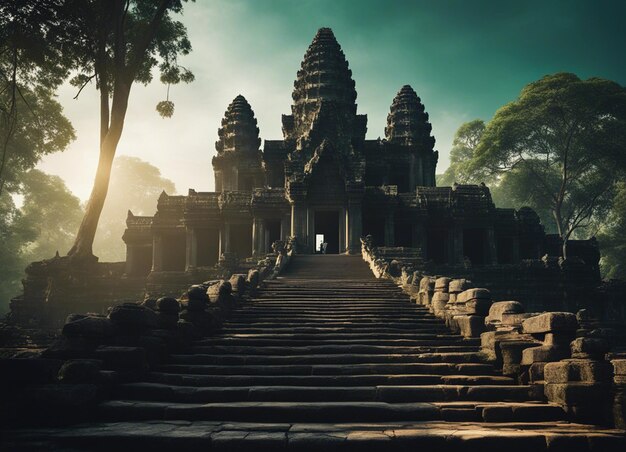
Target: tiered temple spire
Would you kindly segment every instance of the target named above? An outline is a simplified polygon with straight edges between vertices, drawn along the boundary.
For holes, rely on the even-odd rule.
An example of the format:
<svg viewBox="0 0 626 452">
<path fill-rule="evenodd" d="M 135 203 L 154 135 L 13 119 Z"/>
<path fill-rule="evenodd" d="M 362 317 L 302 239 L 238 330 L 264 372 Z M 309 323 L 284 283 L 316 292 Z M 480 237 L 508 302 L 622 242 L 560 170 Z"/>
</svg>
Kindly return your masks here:
<svg viewBox="0 0 626 452">
<path fill-rule="evenodd" d="M 387 140 L 393 143 L 410 146 L 419 146 L 425 150 L 432 150 L 435 143 L 435 138 L 431 136 L 432 127 L 429 121 L 429 116 L 416 93 L 410 85 L 404 85 L 397 94 L 392 103 L 387 119 L 387 126 L 385 129 L 385 133 Z"/>
<path fill-rule="evenodd" d="M 221 123 L 222 127 L 218 129 L 219 140 L 216 143 L 216 149 L 219 155 L 225 152 L 243 152 L 254 153 L 258 152 L 261 144 L 257 122 L 251 107 L 243 95 L 238 95 L 228 107 L 223 118 Z"/>
<path fill-rule="evenodd" d="M 342 111 L 352 115 L 356 114 L 356 99 L 357 95 L 352 74 L 344 54 L 333 33 L 330 28 L 320 28 L 306 52 L 295 82 L 292 96 L 294 103 L 292 107 L 293 119 L 293 130 L 285 130 L 288 139 L 302 134 L 310 128 L 314 115 L 322 102 L 331 102 Z"/>
</svg>

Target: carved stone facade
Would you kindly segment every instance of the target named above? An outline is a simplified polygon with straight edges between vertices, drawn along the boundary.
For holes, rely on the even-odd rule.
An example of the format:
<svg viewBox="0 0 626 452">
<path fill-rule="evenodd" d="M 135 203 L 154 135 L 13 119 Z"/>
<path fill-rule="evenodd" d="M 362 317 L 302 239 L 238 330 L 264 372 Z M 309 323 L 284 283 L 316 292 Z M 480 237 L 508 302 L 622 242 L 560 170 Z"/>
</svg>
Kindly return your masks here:
<svg viewBox="0 0 626 452">
<path fill-rule="evenodd" d="M 488 187 L 475 185 L 435 186 L 435 171 L 438 157 L 428 115 L 420 99 L 410 85 L 403 86 L 391 103 L 384 139 L 366 140 L 367 115 L 357 114 L 355 82 L 344 54 L 330 29 L 321 28 L 306 52 L 294 85 L 292 112 L 282 117 L 283 140 L 266 140 L 262 149 L 255 114 L 243 95 L 237 96 L 229 106 L 222 121 L 213 162 L 216 192 L 204 193 L 189 190 L 188 196 L 160 196 L 155 217 L 137 217 L 129 213 L 124 239 L 127 245 L 127 274 L 139 275 L 164 272 L 192 272 L 200 268 L 214 266 L 221 258 L 261 256 L 271 251 L 272 242 L 291 239 L 299 253 L 314 253 L 326 242 L 326 253 L 360 253 L 360 238 L 371 234 L 375 245 L 418 248 L 424 261 L 439 265 L 478 266 L 519 263 L 523 259 L 538 259 L 546 253 L 549 242 L 536 214 L 530 209 L 513 210 L 495 208 Z"/>
</svg>

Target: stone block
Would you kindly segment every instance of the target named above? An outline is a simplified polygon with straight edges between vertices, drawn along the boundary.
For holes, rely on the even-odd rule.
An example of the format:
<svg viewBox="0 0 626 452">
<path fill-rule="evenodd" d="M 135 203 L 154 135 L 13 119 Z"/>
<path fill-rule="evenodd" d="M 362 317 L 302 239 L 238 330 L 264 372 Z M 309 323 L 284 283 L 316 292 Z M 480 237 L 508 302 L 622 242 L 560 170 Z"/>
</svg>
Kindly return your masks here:
<svg viewBox="0 0 626 452">
<path fill-rule="evenodd" d="M 500 352 L 502 357 L 503 367 L 503 373 L 506 375 L 512 375 L 519 372 L 522 355 L 523 350 L 532 347 L 537 346 L 537 342 L 518 340 L 513 340 L 509 341 L 504 341 L 499 343 Z"/>
<path fill-rule="evenodd" d="M 230 303 L 234 301 L 232 294 L 232 284 L 228 281 L 221 281 L 216 284 L 211 285 L 207 290 L 207 293 L 211 302 L 214 303 L 222 303 L 220 304 Z"/>
<path fill-rule="evenodd" d="M 246 291 L 246 275 L 242 274 L 233 274 L 229 281 L 231 285 L 233 295 L 240 299 L 245 295 Z"/>
<path fill-rule="evenodd" d="M 209 306 L 206 300 L 202 299 L 190 298 L 187 303 L 186 308 L 189 311 L 197 312 L 199 311 L 203 311 Z"/>
<path fill-rule="evenodd" d="M 435 280 L 435 284 L 434 288 L 435 292 L 439 292 L 448 293 L 450 281 L 451 281 L 451 278 L 445 277 L 440 277 Z"/>
<path fill-rule="evenodd" d="M 506 326 L 521 327 L 524 320 L 531 318 L 537 314 L 530 312 L 522 312 L 513 314 L 506 312 L 502 314 L 502 318 L 501 325 Z"/>
<path fill-rule="evenodd" d="M 109 314 L 109 319 L 116 325 L 125 329 L 135 330 L 139 330 L 157 327 L 158 319 L 156 312 L 143 306 L 131 303 L 126 303 L 112 308 Z"/>
<path fill-rule="evenodd" d="M 481 333 L 483 333 L 485 329 L 484 321 L 483 317 L 475 315 L 463 315 L 459 316 L 455 316 L 454 319 L 459 329 L 461 334 L 466 338 L 473 338 L 480 337 Z"/>
<path fill-rule="evenodd" d="M 545 376 L 544 370 L 547 363 L 543 362 L 534 362 L 529 366 L 528 371 L 528 377 L 530 383 L 535 383 L 540 382 L 544 380 Z"/>
<path fill-rule="evenodd" d="M 612 374 L 612 367 L 610 363 L 605 361 L 595 361 L 584 359 L 567 359 L 557 362 L 548 363 L 544 369 L 544 378 L 546 383 L 557 384 L 562 384 L 570 382 L 585 382 L 589 383 L 610 382 Z"/>
<path fill-rule="evenodd" d="M 177 315 L 180 311 L 180 303 L 175 298 L 169 297 L 162 297 L 157 300 L 157 309 L 160 313 L 173 314 Z"/>
<path fill-rule="evenodd" d="M 609 346 L 606 340 L 601 338 L 593 338 L 581 337 L 573 340 L 570 345 L 571 349 L 572 358 L 599 360 L 603 360 L 609 350 Z"/>
<path fill-rule="evenodd" d="M 554 345 L 559 346 L 570 347 L 570 343 L 574 337 L 573 338 L 573 333 L 569 332 L 564 333 L 546 333 L 544 337 L 544 344 L 549 345 Z"/>
<path fill-rule="evenodd" d="M 103 339 L 113 336 L 115 332 L 115 328 L 112 322 L 109 318 L 101 316 L 86 316 L 65 324 L 62 330 L 63 335 L 70 338 L 77 337 L 81 337 L 91 339 Z"/>
<path fill-rule="evenodd" d="M 468 288 L 470 283 L 468 280 L 464 279 L 454 279 L 450 281 L 449 286 L 449 293 L 452 294 L 457 294 L 461 292 L 462 292 Z"/>
<path fill-rule="evenodd" d="M 488 315 L 491 305 L 491 300 L 487 299 L 474 299 L 468 300 L 465 304 L 465 311 L 467 314 L 479 316 L 483 318 L 482 322 L 484 323 L 484 317 Z"/>
<path fill-rule="evenodd" d="M 619 376 L 626 375 L 626 359 L 615 359 L 611 361 L 614 370 L 614 374 Z"/>
<path fill-rule="evenodd" d="M 557 332 L 576 332 L 578 325 L 575 314 L 567 312 L 547 312 L 524 320 L 522 325 L 524 333 L 535 334 Z"/>
<path fill-rule="evenodd" d="M 544 392 L 548 401 L 561 405 L 597 405 L 607 401 L 610 396 L 611 390 L 611 385 L 604 383 L 571 382 L 560 384 L 546 383 L 544 387 Z"/>
<path fill-rule="evenodd" d="M 491 295 L 489 290 L 484 288 L 471 288 L 463 291 L 463 298 L 466 303 L 472 300 L 491 300 Z"/>
<path fill-rule="evenodd" d="M 81 360 L 70 360 L 65 362 L 58 372 L 58 380 L 62 383 L 76 384 L 89 383 L 98 383 L 100 379 L 100 373 L 103 361 L 90 359 L 83 359 Z"/>
<path fill-rule="evenodd" d="M 516 314 L 523 313 L 524 309 L 523 305 L 519 302 L 515 301 L 499 301 L 491 304 L 487 318 L 485 320 L 486 323 L 491 324 L 500 324 L 502 321 L 502 316 L 505 314 Z"/>
<path fill-rule="evenodd" d="M 449 300 L 449 294 L 442 292 L 436 292 L 433 296 L 431 303 L 431 308 L 433 313 L 438 317 L 444 317 L 445 313 L 446 306 Z"/>
<path fill-rule="evenodd" d="M 552 362 L 561 360 L 569 357 L 569 349 L 566 347 L 562 347 L 551 345 L 542 345 L 540 346 L 527 348 L 523 350 L 522 355 L 521 365 L 530 365 L 536 362 Z"/>
<path fill-rule="evenodd" d="M 207 287 L 203 285 L 191 285 L 187 292 L 187 296 L 190 301 L 195 300 L 204 302 L 208 302 Z"/>
</svg>

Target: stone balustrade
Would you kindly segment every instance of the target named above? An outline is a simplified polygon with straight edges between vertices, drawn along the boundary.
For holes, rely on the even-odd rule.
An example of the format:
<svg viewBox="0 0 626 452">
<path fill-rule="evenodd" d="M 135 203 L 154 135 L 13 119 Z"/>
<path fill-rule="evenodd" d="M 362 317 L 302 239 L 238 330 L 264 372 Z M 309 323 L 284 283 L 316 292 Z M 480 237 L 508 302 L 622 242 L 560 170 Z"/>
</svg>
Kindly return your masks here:
<svg viewBox="0 0 626 452">
<path fill-rule="evenodd" d="M 521 384 L 530 384 L 542 388 L 547 401 L 562 407 L 572 420 L 615 426 L 622 429 L 626 426 L 626 354 L 611 349 L 619 336 L 613 328 L 607 328 L 584 308 L 576 314 L 569 312 L 526 312 L 523 304 L 517 301 L 493 301 L 489 289 L 474 287 L 470 280 L 439 275 L 427 275 L 415 270 L 410 263 L 382 258 L 367 238 L 361 242 L 363 257 L 376 277 L 393 280 L 411 297 L 411 301 L 426 307 L 436 316 L 444 320 L 449 328 L 467 339 L 480 338 L 482 359 L 498 367 L 505 376 L 514 377 Z"/>
</svg>

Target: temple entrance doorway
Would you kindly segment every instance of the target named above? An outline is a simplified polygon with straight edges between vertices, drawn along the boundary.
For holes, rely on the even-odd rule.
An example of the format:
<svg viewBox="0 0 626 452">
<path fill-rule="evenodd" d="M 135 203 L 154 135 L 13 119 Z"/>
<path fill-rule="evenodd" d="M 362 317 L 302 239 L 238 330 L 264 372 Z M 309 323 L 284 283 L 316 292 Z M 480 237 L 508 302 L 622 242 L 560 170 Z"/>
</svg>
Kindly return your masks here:
<svg viewBox="0 0 626 452">
<path fill-rule="evenodd" d="M 314 232 L 316 239 L 316 252 L 320 251 L 317 241 L 318 236 L 323 236 L 323 243 L 327 243 L 326 250 L 326 254 L 339 254 L 339 232 L 340 227 L 339 216 L 339 211 L 335 210 L 327 211 L 314 211 Z"/>
</svg>

